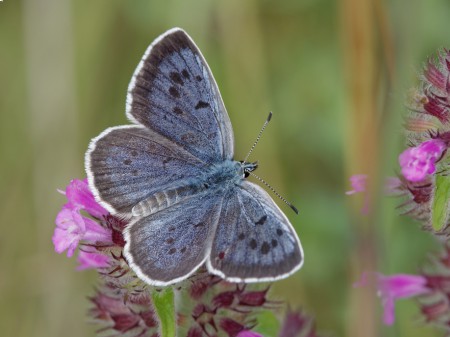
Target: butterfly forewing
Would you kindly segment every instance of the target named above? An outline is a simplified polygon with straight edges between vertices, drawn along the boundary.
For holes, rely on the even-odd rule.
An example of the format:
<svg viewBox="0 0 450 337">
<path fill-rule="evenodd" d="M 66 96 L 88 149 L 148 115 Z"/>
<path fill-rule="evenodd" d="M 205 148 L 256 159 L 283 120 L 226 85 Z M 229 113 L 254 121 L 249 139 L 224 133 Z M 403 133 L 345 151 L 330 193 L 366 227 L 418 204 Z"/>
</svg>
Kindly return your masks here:
<svg viewBox="0 0 450 337">
<path fill-rule="evenodd" d="M 126 244 L 124 252 L 128 261 L 139 277 L 150 284 L 162 286 L 180 281 L 195 271 L 206 259 L 215 230 L 223 200 L 223 195 L 211 195 L 207 192 L 196 197 L 186 200 L 155 214 L 138 219 L 128 227 L 125 234 Z"/>
<path fill-rule="evenodd" d="M 303 260 L 303 254 L 299 240 L 291 224 L 267 193 L 257 185 L 244 181 L 238 186 L 229 190 L 222 208 L 208 263 L 208 267 L 211 272 L 233 282 L 248 282 L 271 281 L 286 277 L 301 267 Z"/>
<path fill-rule="evenodd" d="M 128 89 L 127 104 L 127 114 L 131 120 L 140 123 L 170 139 L 200 159 L 209 163 L 219 162 L 233 157 L 233 134 L 230 121 L 224 106 L 214 78 L 199 50 L 188 35 L 182 29 L 172 29 L 160 37 L 150 46 L 136 70 Z"/>
<path fill-rule="evenodd" d="M 142 126 L 133 126 L 129 125 L 107 129 L 98 137 L 91 142 L 91 146 L 86 155 L 86 169 L 91 188 L 95 191 L 102 204 L 111 212 L 125 214 L 130 213 L 132 208 L 138 203 L 154 193 L 163 191 L 168 185 L 181 180 L 196 176 L 204 168 L 205 164 L 172 141 Z"/>
</svg>

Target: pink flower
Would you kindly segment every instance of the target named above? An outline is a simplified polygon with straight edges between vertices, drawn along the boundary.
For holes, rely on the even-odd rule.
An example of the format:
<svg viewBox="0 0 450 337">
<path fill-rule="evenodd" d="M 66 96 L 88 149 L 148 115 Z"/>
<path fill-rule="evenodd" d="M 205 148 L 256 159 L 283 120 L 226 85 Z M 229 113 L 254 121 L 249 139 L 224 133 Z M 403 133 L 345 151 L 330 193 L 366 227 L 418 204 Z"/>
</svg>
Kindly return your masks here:
<svg viewBox="0 0 450 337">
<path fill-rule="evenodd" d="M 66 188 L 65 194 L 68 200 L 67 207 L 76 210 L 84 210 L 92 216 L 98 218 L 102 218 L 103 216 L 108 214 L 108 211 L 104 209 L 101 205 L 97 203 L 93 195 L 88 186 L 87 179 L 81 180 L 77 179 L 73 179 L 70 183 Z"/>
<path fill-rule="evenodd" d="M 395 300 L 403 298 L 408 298 L 424 294 L 431 290 L 427 287 L 427 281 L 425 277 L 419 275 L 399 274 L 389 276 L 385 276 L 381 274 L 376 274 L 376 285 L 378 290 L 378 294 L 381 298 L 382 303 L 384 310 L 383 320 L 386 325 L 393 325 L 395 318 L 394 306 Z M 367 274 L 364 273 L 360 282 L 356 283 L 355 286 L 365 286 L 367 282 Z"/>
<path fill-rule="evenodd" d="M 346 192 L 346 195 L 351 195 L 356 193 L 365 192 L 367 185 L 367 175 L 365 174 L 357 174 L 350 177 L 350 181 L 352 189 Z"/>
<path fill-rule="evenodd" d="M 426 141 L 415 147 L 409 148 L 399 155 L 399 165 L 400 163 L 402 173 L 406 179 L 413 182 L 417 182 L 423 180 L 427 175 L 435 173 L 436 169 L 436 161 L 440 159 L 444 150 L 446 149 L 446 145 L 442 140 L 436 139 L 431 139 L 433 140 Z"/>
<path fill-rule="evenodd" d="M 109 257 L 106 255 L 101 254 L 93 252 L 88 252 L 81 250 L 78 255 L 78 259 L 79 265 L 76 270 L 94 269 L 99 268 L 104 268 L 109 267 Z"/>
<path fill-rule="evenodd" d="M 67 256 L 71 257 L 75 250 L 81 240 L 92 243 L 99 241 L 104 242 L 111 242 L 112 238 L 110 230 L 103 227 L 91 219 L 81 216 L 79 212 L 65 206 L 58 214 L 55 221 L 56 223 L 56 227 L 52 239 L 56 253 L 61 253 L 67 249 Z"/>
</svg>

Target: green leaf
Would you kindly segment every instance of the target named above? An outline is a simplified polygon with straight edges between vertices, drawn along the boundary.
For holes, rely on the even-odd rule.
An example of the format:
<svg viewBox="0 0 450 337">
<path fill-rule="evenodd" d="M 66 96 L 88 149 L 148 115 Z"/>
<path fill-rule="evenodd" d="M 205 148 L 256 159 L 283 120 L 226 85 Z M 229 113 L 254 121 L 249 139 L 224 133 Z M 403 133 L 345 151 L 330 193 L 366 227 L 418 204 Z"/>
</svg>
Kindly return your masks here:
<svg viewBox="0 0 450 337">
<path fill-rule="evenodd" d="M 162 337 L 176 337 L 176 319 L 174 299 L 174 293 L 172 287 L 167 287 L 160 291 L 153 290 L 151 295 L 152 295 L 153 304 L 157 315 L 159 319 L 160 335 Z"/>
<path fill-rule="evenodd" d="M 277 336 L 279 331 L 280 325 L 280 324 L 274 313 L 270 311 L 266 310 L 264 311 L 263 311 L 257 315 L 257 319 L 258 323 L 255 328 L 252 328 L 252 330 L 262 335 L 262 336 L 269 337 Z"/>
<path fill-rule="evenodd" d="M 432 205 L 432 226 L 435 231 L 439 231 L 446 225 L 448 217 L 449 210 L 450 190 L 450 177 L 440 175 L 436 175 L 436 186 L 433 200 Z"/>
</svg>

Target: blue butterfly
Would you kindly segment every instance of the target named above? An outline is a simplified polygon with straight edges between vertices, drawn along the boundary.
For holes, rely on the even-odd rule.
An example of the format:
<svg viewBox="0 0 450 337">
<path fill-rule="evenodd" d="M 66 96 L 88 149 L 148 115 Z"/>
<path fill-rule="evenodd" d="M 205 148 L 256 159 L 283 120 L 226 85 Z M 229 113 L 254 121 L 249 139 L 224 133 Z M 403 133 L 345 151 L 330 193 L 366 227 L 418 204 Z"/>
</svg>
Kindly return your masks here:
<svg viewBox="0 0 450 337">
<path fill-rule="evenodd" d="M 142 280 L 151 285 L 164 286 L 184 280 L 205 263 L 209 272 L 231 282 L 254 282 L 273 281 L 287 277 L 300 268 L 303 262 L 303 253 L 298 236 L 287 218 L 263 189 L 245 179 L 258 166 L 254 163 L 234 161 L 234 139 L 232 126 L 213 76 L 202 54 L 191 38 L 182 29 L 174 28 L 161 35 L 148 47 L 129 84 L 126 106 L 126 115 L 133 124 L 108 128 L 91 141 L 85 157 L 85 165 L 90 187 L 100 204 L 113 214 L 129 218 L 130 222 L 125 231 L 124 255 L 130 266 Z"/>
</svg>

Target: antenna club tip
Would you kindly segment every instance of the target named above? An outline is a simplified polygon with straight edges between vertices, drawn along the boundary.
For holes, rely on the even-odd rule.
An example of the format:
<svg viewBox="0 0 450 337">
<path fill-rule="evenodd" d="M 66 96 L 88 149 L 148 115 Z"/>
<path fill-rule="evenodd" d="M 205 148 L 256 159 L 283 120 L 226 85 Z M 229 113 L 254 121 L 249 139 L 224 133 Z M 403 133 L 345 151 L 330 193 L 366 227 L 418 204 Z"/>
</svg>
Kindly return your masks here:
<svg viewBox="0 0 450 337">
<path fill-rule="evenodd" d="M 273 114 L 272 112 L 269 112 L 269 114 L 267 118 L 267 122 L 270 122 L 271 119 Z"/>
<path fill-rule="evenodd" d="M 299 213 L 298 209 L 294 206 L 292 205 L 290 205 L 291 209 L 298 215 Z"/>
</svg>

